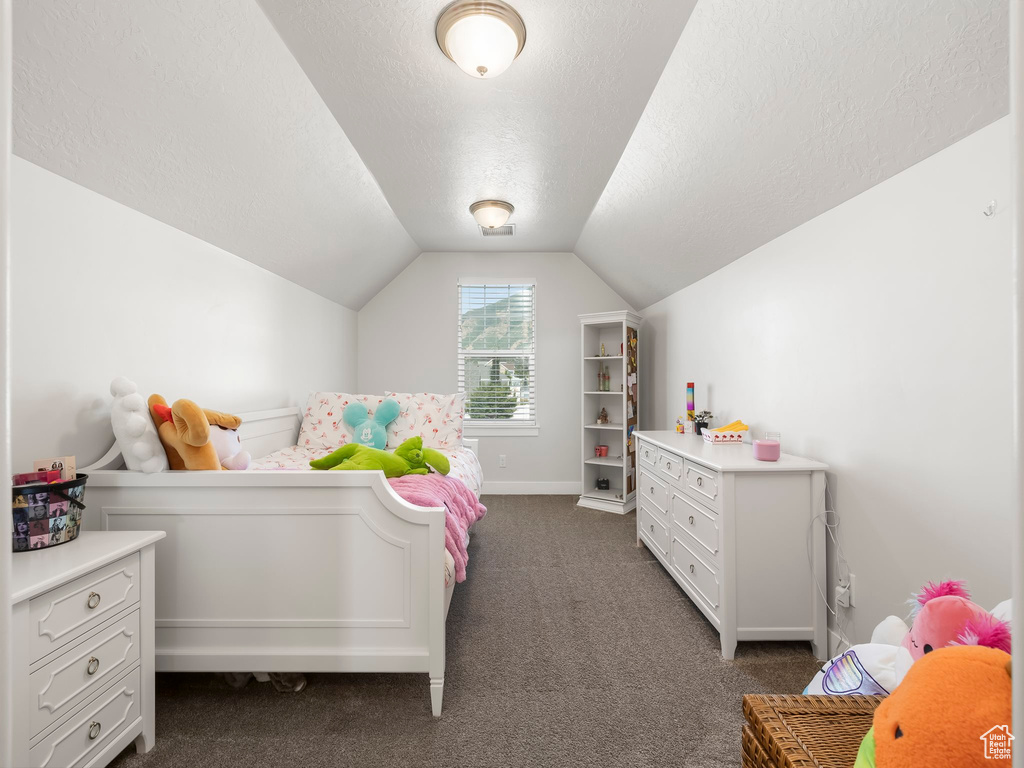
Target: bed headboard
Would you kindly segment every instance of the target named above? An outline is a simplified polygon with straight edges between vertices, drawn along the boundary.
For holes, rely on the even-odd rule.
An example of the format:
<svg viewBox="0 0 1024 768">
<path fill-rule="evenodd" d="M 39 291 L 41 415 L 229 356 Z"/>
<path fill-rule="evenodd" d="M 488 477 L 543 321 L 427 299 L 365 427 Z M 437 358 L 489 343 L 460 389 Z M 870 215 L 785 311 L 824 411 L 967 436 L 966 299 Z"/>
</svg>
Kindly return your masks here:
<svg viewBox="0 0 1024 768">
<path fill-rule="evenodd" d="M 254 458 L 262 457 L 279 450 L 296 445 L 302 418 L 300 409 L 296 407 L 274 409 L 237 414 L 242 420 L 239 432 L 243 448 Z M 124 469 L 124 462 L 116 441 L 101 459 L 81 471 L 86 472 L 109 469 Z M 478 454 L 478 440 L 464 438 L 463 444 Z"/>
</svg>

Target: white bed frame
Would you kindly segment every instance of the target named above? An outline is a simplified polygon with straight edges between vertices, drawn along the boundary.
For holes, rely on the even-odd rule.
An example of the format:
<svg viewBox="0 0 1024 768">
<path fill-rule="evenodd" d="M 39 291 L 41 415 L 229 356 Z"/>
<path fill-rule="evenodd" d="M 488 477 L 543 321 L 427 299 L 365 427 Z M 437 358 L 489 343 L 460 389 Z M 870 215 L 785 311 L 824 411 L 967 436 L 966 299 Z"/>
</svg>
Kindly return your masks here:
<svg viewBox="0 0 1024 768">
<path fill-rule="evenodd" d="M 229 471 L 140 473 L 126 470 L 116 444 L 99 462 L 82 470 L 89 475 L 83 524 L 86 529 L 166 531 L 167 537 L 156 546 L 156 666 L 159 671 L 243 672 L 423 672 L 429 675 L 432 712 L 441 716 L 445 666 L 445 622 L 455 582 L 444 588 L 445 509 L 414 507 L 398 497 L 380 472 Z M 256 458 L 295 444 L 301 419 L 297 407 L 242 414 L 242 446 Z M 464 440 L 475 453 L 478 441 Z"/>
</svg>

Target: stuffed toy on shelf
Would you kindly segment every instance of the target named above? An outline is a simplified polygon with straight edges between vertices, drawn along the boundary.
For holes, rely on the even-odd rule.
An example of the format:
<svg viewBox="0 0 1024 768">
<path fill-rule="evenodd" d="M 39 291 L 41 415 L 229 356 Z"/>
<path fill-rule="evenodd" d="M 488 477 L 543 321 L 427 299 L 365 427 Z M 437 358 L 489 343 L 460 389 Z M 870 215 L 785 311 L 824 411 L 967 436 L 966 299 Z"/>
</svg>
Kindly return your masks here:
<svg viewBox="0 0 1024 768">
<path fill-rule="evenodd" d="M 864 738 L 853 768 L 980 768 L 994 764 L 1010 765 L 1012 708 L 1011 657 L 1002 650 L 974 645 L 955 645 L 936 649 L 915 662 L 898 688 L 879 705 L 874 714 L 872 727 Z"/>
<path fill-rule="evenodd" d="M 190 400 L 179 399 L 170 407 L 160 394 L 153 394 L 148 401 L 151 416 L 172 470 L 246 470 L 250 462 L 250 455 L 242 449 L 238 429 L 241 424 L 240 417 L 201 408 Z"/>
<path fill-rule="evenodd" d="M 357 443 L 347 444 L 325 457 L 309 462 L 312 468 L 318 470 L 382 470 L 387 478 L 400 477 L 407 474 L 429 474 L 428 465 L 441 474 L 447 475 L 450 470 L 449 461 L 445 455 L 435 449 L 423 448 L 421 437 L 417 436 L 408 439 L 398 446 L 393 453 L 368 447 Z"/>
</svg>

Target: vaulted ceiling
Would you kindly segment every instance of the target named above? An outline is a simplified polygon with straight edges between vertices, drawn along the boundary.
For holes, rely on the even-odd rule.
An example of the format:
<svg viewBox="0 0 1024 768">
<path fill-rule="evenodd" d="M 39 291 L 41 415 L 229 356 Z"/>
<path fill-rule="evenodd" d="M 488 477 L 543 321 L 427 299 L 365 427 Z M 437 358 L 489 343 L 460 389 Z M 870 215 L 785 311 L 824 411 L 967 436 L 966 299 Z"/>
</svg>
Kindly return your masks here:
<svg viewBox="0 0 1024 768">
<path fill-rule="evenodd" d="M 499 78 L 474 81 L 445 58 L 434 41 L 434 21 L 447 0 L 127 0 L 15 0 L 15 152 L 34 163 L 230 251 L 347 306 L 358 308 L 422 251 L 573 250 L 635 306 L 646 306 L 1002 116 L 1007 110 L 1007 0 L 699 0 L 618 0 L 513 0 L 529 31 L 521 57 Z M 482 239 L 467 209 L 475 199 L 506 198 L 516 206 L 514 239 Z"/>
</svg>

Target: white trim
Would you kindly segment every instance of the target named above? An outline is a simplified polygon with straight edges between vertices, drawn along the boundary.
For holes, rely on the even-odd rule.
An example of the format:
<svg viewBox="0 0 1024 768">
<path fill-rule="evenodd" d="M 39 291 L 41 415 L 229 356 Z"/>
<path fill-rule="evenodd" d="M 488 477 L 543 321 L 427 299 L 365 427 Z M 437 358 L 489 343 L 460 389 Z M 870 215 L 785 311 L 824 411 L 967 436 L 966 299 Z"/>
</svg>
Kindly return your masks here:
<svg viewBox="0 0 1024 768">
<path fill-rule="evenodd" d="M 499 426 L 490 424 L 473 424 L 468 420 L 464 420 L 463 436 L 482 437 L 502 436 L 515 437 L 530 437 L 539 435 L 539 427 L 535 424 L 512 425 L 512 424 Z"/>
<path fill-rule="evenodd" d="M 1024 535 L 1024 474 L 1020 469 L 1024 444 L 1024 312 L 1024 2 L 1015 0 L 1010 2 L 1009 19 L 1011 145 L 1012 209 L 1013 240 L 1010 263 L 1012 272 L 1012 314 L 1013 361 L 1012 380 L 1014 396 L 1013 441 L 1013 524 L 1012 575 L 1013 623 L 1019 630 L 1013 634 L 1012 650 L 1018 659 L 1024 651 L 1024 632 L 1019 631 L 1024 621 L 1024 550 L 1021 542 Z M 1013 732 L 1024 735 L 1024 675 L 1019 672 L 1013 676 Z M 1024 765 L 1024 749 L 1016 749 L 1012 763 L 1018 768 Z"/>
<path fill-rule="evenodd" d="M 12 3 L 8 0 L 0 0 L 0 340 L 0 453 L 0 495 L 9 500 L 11 471 L 10 460 L 10 362 L 11 330 L 10 313 L 11 279 L 9 219 L 12 93 Z M 13 691 L 12 615 L 8 597 L 11 587 L 11 547 L 5 545 L 0 550 L 0 595 L 4 606 L 0 614 L 0 713 L 12 712 L 14 698 Z M 13 717 L 0 715 L 0 765 L 15 765 L 14 748 Z M 24 706 L 24 698 L 18 705 Z"/>
<path fill-rule="evenodd" d="M 496 495 L 579 495 L 581 491 L 581 483 L 577 481 L 556 481 L 534 482 L 525 481 L 519 482 L 506 482 L 484 481 L 481 493 Z"/>
</svg>

